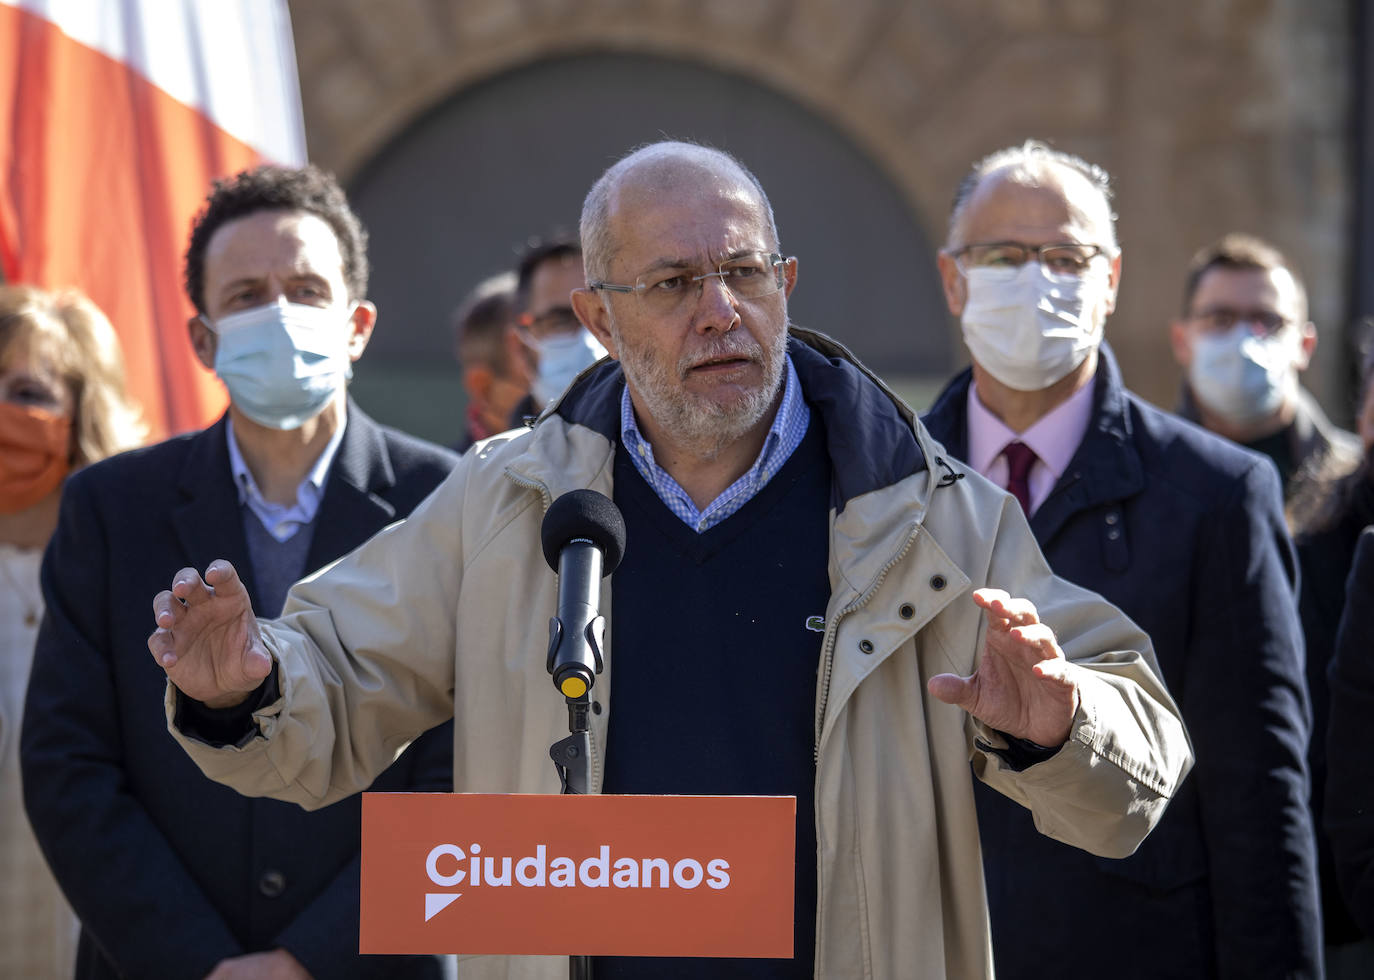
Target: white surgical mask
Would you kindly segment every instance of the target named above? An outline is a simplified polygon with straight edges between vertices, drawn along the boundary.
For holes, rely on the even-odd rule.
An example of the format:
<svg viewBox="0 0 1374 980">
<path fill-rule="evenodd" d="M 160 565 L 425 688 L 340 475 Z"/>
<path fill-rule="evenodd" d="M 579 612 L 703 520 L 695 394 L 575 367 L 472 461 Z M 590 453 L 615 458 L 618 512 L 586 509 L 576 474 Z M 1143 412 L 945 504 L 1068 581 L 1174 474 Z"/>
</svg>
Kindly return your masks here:
<svg viewBox="0 0 1374 980">
<path fill-rule="evenodd" d="M 213 326 L 201 318 L 218 335 L 214 370 L 225 384 L 234 405 L 248 418 L 269 428 L 292 430 L 319 414 L 351 376 L 351 361 L 348 350 L 351 333 L 344 320 L 352 315 L 355 305 L 342 315 L 337 308 L 322 308 L 280 301 L 223 317 Z"/>
<path fill-rule="evenodd" d="M 574 332 L 562 332 L 540 340 L 530 340 L 538 355 L 538 372 L 532 384 L 532 393 L 541 407 L 549 404 L 562 393 L 579 373 L 605 355 L 606 351 L 584 327 Z"/>
<path fill-rule="evenodd" d="M 1028 391 L 1046 388 L 1075 370 L 1102 341 L 1101 325 L 1092 322 L 1109 283 L 1106 275 L 1050 276 L 1038 261 L 1027 261 L 1011 275 L 1004 269 L 971 267 L 967 272 L 967 298 L 961 318 L 964 339 L 974 359 L 995 379 L 1011 389 Z"/>
<path fill-rule="evenodd" d="M 1192 358 L 1188 371 L 1189 384 L 1196 398 L 1208 409 L 1230 422 L 1243 425 L 1261 421 L 1271 416 L 1297 393 L 1296 353 L 1291 330 L 1283 329 L 1273 335 L 1257 335 L 1248 322 L 1238 322 L 1227 332 L 1197 334 L 1192 345 Z"/>
</svg>

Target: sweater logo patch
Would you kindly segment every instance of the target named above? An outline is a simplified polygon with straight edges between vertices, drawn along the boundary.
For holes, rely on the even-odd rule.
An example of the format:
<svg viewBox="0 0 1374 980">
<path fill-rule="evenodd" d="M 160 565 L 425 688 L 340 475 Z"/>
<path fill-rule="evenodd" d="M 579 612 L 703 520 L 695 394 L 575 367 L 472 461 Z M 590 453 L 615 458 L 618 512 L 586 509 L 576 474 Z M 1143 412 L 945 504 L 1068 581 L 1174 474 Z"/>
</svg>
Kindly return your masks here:
<svg viewBox="0 0 1374 980">
<path fill-rule="evenodd" d="M 819 633 L 823 633 L 825 629 L 825 621 L 823 616 L 814 615 L 808 617 L 805 621 L 805 628 L 810 631 Z"/>
</svg>

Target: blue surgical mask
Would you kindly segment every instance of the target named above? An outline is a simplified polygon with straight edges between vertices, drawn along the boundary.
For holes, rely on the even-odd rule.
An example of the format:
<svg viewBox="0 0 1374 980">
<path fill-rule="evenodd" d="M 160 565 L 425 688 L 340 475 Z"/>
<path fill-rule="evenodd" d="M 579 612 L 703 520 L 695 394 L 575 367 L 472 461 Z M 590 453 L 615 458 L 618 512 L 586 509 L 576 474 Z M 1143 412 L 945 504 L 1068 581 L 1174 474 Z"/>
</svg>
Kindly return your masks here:
<svg viewBox="0 0 1374 980">
<path fill-rule="evenodd" d="M 249 420 L 283 431 L 297 428 L 320 413 L 352 376 L 348 347 L 352 332 L 346 321 L 355 306 L 342 315 L 337 308 L 323 308 L 284 302 L 277 302 L 226 316 L 213 325 L 201 318 L 218 337 L 214 369 L 227 388 L 232 402 Z"/>
<path fill-rule="evenodd" d="M 532 385 L 532 393 L 541 407 L 546 406 L 561 394 L 581 371 L 605 355 L 606 351 L 584 327 L 574 332 L 560 333 L 541 340 L 532 341 L 538 356 L 538 373 Z"/>
<path fill-rule="evenodd" d="M 1225 333 L 1209 333 L 1196 336 L 1192 346 L 1192 358 L 1188 372 L 1189 385 L 1199 401 L 1218 416 L 1236 425 L 1254 424 L 1275 415 L 1283 405 L 1296 397 L 1298 388 L 1296 364 L 1298 349 L 1295 332 L 1286 328 L 1273 335 L 1258 336 L 1249 323 L 1237 323 Z"/>
</svg>

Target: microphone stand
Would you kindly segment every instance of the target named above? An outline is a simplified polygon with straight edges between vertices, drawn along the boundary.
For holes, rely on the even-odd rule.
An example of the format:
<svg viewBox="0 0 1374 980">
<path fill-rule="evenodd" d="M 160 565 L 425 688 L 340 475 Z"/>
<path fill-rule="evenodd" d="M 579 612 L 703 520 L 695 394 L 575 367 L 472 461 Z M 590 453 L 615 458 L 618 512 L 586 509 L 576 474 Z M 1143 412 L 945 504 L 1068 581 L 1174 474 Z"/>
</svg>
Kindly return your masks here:
<svg viewBox="0 0 1374 980">
<path fill-rule="evenodd" d="M 565 794 L 584 795 L 589 791 L 590 775 L 589 694 L 585 693 L 576 698 L 564 697 L 567 702 L 569 735 L 550 746 L 550 755 L 560 776 L 561 792 Z"/>
<path fill-rule="evenodd" d="M 569 736 L 554 743 L 548 751 L 558 773 L 562 794 L 587 794 L 590 790 L 590 692 L 604 666 L 602 651 L 606 621 L 599 613 L 599 581 L 613 571 L 623 556 L 625 531 L 623 518 L 611 499 L 588 488 L 569 491 L 552 502 L 541 525 L 541 543 L 545 559 L 558 576 L 558 606 L 551 620 L 546 668 L 567 706 Z M 570 980 L 592 980 L 591 958 L 586 955 L 570 955 Z"/>
<path fill-rule="evenodd" d="M 590 789 L 590 729 L 589 725 L 590 697 L 590 687 L 577 697 L 565 696 L 568 714 L 569 735 L 553 744 L 548 751 L 560 778 L 561 792 L 565 794 L 585 795 Z M 592 980 L 591 957 L 583 955 L 570 955 L 570 980 Z M 552 670 L 553 657 L 562 634 L 562 622 L 555 616 L 550 623 L 549 665 Z M 598 655 L 595 669 L 600 673 L 601 663 Z"/>
</svg>

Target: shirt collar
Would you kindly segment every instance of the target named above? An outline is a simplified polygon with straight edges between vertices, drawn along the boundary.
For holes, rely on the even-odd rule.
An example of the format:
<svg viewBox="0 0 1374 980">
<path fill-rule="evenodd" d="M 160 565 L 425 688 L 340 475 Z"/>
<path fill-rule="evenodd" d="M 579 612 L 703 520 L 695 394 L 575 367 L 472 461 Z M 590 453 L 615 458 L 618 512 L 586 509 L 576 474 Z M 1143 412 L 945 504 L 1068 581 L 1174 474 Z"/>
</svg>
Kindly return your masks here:
<svg viewBox="0 0 1374 980">
<path fill-rule="evenodd" d="M 653 448 L 638 428 L 627 385 L 621 392 L 621 440 L 636 468 L 663 501 L 679 517 L 699 531 L 706 530 L 738 511 L 781 468 L 804 436 L 810 421 L 810 411 L 801 394 L 801 386 L 790 355 L 784 355 L 784 387 L 782 399 L 758 457 L 748 471 L 703 509 L 698 510 L 688 494 L 654 459 Z"/>
<path fill-rule="evenodd" d="M 346 412 L 340 424 L 310 470 L 297 489 L 295 506 L 302 512 L 301 524 L 313 521 L 323 495 L 323 488 L 331 465 L 341 445 L 347 424 Z M 240 504 L 248 504 L 255 509 L 283 505 L 273 505 L 264 498 L 246 463 L 238 446 L 232 415 L 227 418 L 226 431 L 231 471 Z"/>
<path fill-rule="evenodd" d="M 1033 450 L 1040 461 L 1058 478 L 1062 476 L 1088 429 L 1092 417 L 1094 384 L 1090 382 L 1083 385 L 1066 400 L 1053 408 L 1023 432 L 1016 433 L 995 416 L 978 398 L 976 382 L 970 381 L 967 397 L 968 442 L 968 462 L 979 472 L 985 475 L 1010 441 L 1020 441 Z"/>
</svg>

